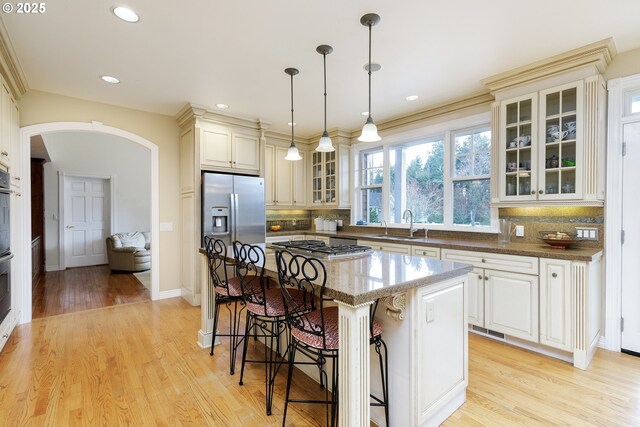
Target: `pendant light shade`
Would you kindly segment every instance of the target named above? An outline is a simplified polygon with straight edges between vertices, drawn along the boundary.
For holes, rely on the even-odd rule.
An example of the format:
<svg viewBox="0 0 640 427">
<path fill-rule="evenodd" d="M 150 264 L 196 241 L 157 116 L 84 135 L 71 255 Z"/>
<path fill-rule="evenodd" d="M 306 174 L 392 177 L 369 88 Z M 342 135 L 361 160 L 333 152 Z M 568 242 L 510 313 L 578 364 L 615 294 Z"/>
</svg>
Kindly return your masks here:
<svg viewBox="0 0 640 427">
<path fill-rule="evenodd" d="M 368 74 L 368 100 L 369 104 L 368 113 L 368 117 L 364 126 L 363 126 L 361 135 L 358 137 L 358 141 L 365 142 L 371 142 L 380 141 L 381 137 L 378 135 L 377 128 L 373 120 L 371 113 L 371 75 L 372 71 L 371 56 L 371 33 L 372 26 L 376 25 L 380 20 L 380 16 L 374 13 L 373 13 L 363 15 L 360 20 L 361 24 L 369 28 L 369 53 L 367 70 Z"/>
<path fill-rule="evenodd" d="M 285 160 L 293 161 L 297 161 L 302 159 L 296 146 L 294 140 L 294 122 L 293 89 L 293 76 L 298 74 L 299 70 L 295 68 L 288 68 L 283 71 L 290 76 L 291 80 L 291 144 L 285 157 Z"/>
<path fill-rule="evenodd" d="M 326 45 L 321 45 L 316 48 L 317 52 L 323 55 L 324 73 L 324 131 L 321 138 L 320 138 L 318 146 L 315 151 L 322 152 L 331 152 L 336 150 L 333 146 L 332 141 L 328 134 L 327 129 L 327 103 L 326 96 L 327 98 L 326 83 L 326 55 L 331 53 L 334 49 L 330 46 Z"/>
</svg>

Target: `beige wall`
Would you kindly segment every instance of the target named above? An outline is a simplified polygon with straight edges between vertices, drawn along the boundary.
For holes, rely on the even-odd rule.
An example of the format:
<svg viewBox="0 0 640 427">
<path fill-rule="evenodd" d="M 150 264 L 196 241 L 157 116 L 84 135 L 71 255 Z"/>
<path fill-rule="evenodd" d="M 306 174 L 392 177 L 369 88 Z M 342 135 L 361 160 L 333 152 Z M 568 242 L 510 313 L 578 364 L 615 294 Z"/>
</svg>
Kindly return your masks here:
<svg viewBox="0 0 640 427">
<path fill-rule="evenodd" d="M 615 78 L 638 74 L 640 74 L 640 49 L 636 49 L 616 55 L 613 61 L 606 69 L 605 78 L 607 80 Z"/>
<path fill-rule="evenodd" d="M 88 122 L 95 121 L 136 134 L 157 145 L 159 153 L 159 214 L 161 223 L 173 223 L 173 231 L 160 233 L 160 292 L 180 288 L 180 227 L 179 158 L 179 129 L 174 118 L 161 115 L 36 91 L 29 91 L 20 100 L 20 127 L 53 122 Z"/>
</svg>

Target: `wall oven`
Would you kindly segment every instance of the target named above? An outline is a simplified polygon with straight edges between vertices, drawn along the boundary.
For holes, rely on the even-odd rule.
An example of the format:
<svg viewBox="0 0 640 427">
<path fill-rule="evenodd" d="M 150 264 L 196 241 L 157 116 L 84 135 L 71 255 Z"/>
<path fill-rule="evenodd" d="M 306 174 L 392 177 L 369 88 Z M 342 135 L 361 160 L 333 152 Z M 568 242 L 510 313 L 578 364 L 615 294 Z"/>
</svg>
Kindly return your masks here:
<svg viewBox="0 0 640 427">
<path fill-rule="evenodd" d="M 11 260 L 13 257 L 10 246 L 10 220 L 9 216 L 10 208 L 10 197 L 11 193 L 10 186 L 10 177 L 7 172 L 0 170 L 0 323 L 6 318 L 11 309 Z"/>
</svg>

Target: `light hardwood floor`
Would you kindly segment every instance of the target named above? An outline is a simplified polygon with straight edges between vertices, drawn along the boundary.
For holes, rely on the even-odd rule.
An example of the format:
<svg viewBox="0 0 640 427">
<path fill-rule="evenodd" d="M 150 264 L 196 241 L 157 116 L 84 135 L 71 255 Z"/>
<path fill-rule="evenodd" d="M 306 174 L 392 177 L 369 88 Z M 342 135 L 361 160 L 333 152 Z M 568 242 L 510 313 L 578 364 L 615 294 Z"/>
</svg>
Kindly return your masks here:
<svg viewBox="0 0 640 427">
<path fill-rule="evenodd" d="M 282 370 L 277 380 L 272 417 L 264 414 L 264 371 L 260 366 L 247 365 L 244 387 L 238 385 L 239 375 L 228 375 L 228 355 L 226 341 L 216 348 L 216 355 L 212 357 L 196 345 L 200 311 L 178 298 L 168 300 L 141 302 L 38 319 L 29 324 L 17 327 L 0 356 L 0 425 L 5 426 L 207 426 L 281 426 L 286 368 Z M 515 425 L 640 426 L 640 358 L 599 350 L 588 371 L 575 370 L 570 364 L 492 341 L 472 334 L 470 338 L 469 385 L 466 404 L 445 422 L 445 426 L 510 426 Z M 316 405 L 298 405 L 290 406 L 286 424 L 294 426 L 324 425 L 324 410 Z M 311 398 L 321 398 L 319 386 L 296 372 L 293 393 L 308 393 Z M 252 345 L 252 353 L 259 347 Z"/>
<path fill-rule="evenodd" d="M 61 271 L 47 272 L 40 278 L 33 291 L 32 318 L 38 318 L 127 303 L 150 300 L 150 293 L 133 274 L 123 273 L 112 273 L 107 265 L 72 268 Z"/>
</svg>

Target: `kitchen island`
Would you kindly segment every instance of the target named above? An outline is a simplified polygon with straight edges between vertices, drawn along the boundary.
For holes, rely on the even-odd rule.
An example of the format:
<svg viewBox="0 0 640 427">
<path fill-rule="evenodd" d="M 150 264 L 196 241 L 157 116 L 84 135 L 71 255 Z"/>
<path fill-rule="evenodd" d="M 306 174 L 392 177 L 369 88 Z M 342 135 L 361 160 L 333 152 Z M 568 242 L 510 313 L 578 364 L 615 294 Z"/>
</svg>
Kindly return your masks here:
<svg viewBox="0 0 640 427">
<path fill-rule="evenodd" d="M 380 300 L 376 318 L 384 325 L 383 338 L 387 343 L 389 354 L 390 415 L 392 425 L 421 426 L 438 425 L 464 402 L 467 383 L 467 298 L 466 281 L 471 265 L 429 259 L 424 257 L 386 253 L 375 251 L 365 256 L 347 257 L 324 261 L 328 276 L 324 295 L 334 299 L 339 308 L 340 355 L 339 360 L 339 426 L 369 426 L 371 417 L 369 402 L 370 388 L 376 392 L 377 383 L 370 384 L 369 308 L 374 301 Z M 202 321 L 199 342 L 203 348 L 211 344 L 212 313 L 209 287 L 205 281 L 202 285 Z M 277 276 L 274 255 L 268 254 L 265 264 L 267 275 Z M 201 252 L 201 277 L 207 278 L 206 256 Z M 383 419 L 374 412 L 374 420 L 381 424 Z"/>
</svg>

